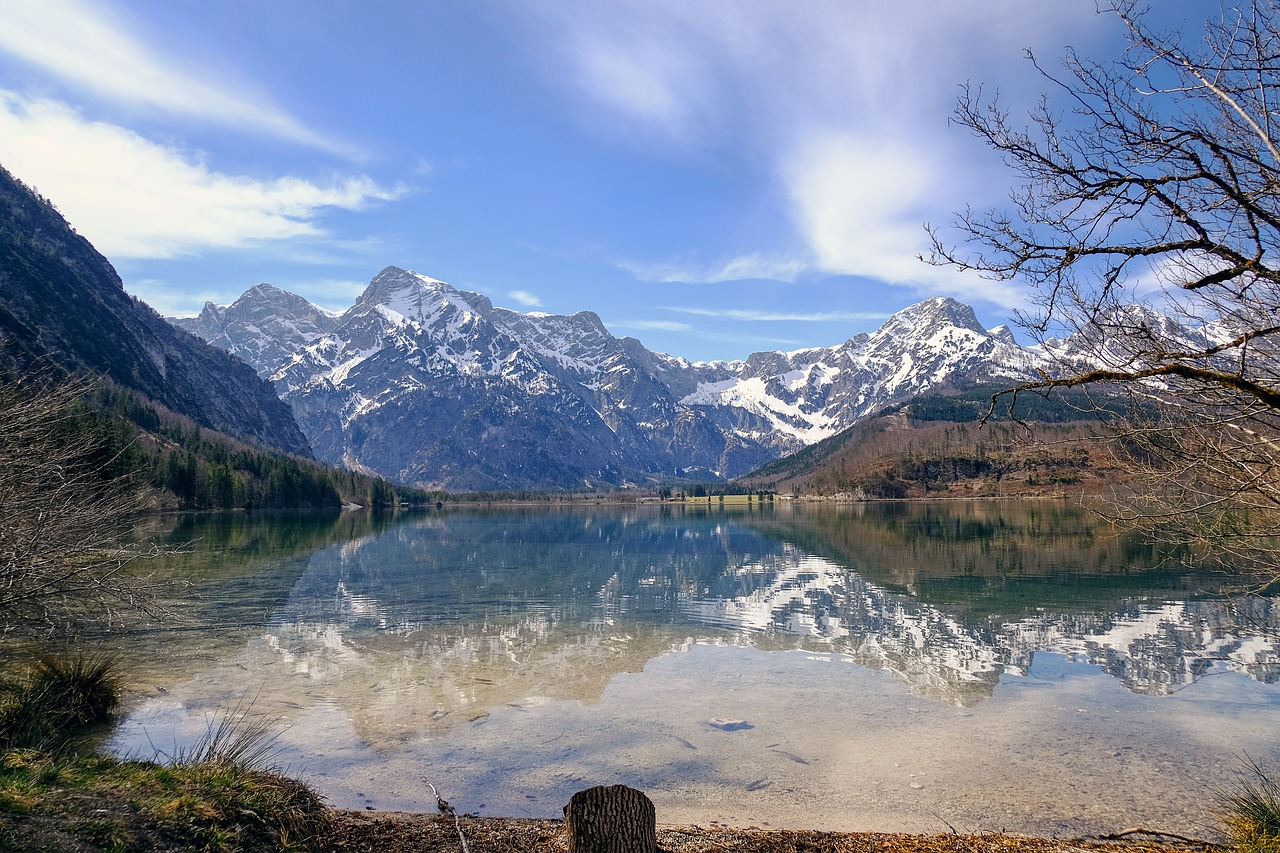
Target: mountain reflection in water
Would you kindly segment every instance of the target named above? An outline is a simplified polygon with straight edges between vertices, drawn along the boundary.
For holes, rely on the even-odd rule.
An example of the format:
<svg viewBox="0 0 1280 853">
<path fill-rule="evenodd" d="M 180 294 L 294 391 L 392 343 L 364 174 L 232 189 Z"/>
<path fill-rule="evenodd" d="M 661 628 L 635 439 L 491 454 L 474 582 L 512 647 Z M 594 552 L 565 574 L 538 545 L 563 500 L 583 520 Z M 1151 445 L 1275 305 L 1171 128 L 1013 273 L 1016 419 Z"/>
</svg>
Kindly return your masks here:
<svg viewBox="0 0 1280 853">
<path fill-rule="evenodd" d="M 325 671 L 338 649 L 381 662 L 391 653 L 443 710 L 527 696 L 570 696 L 590 700 L 615 672 L 641 669 L 647 659 L 701 637 L 771 649 L 796 648 L 842 654 L 868 668 L 890 670 L 918 694 L 964 707 L 990 696 L 1002 673 L 1025 674 L 1036 652 L 1056 652 L 1095 664 L 1136 692 L 1161 695 L 1225 667 L 1269 684 L 1280 678 L 1280 649 L 1274 640 L 1280 625 L 1274 598 L 1211 598 L 1201 594 L 1223 580 L 1161 565 L 1161 556 L 1133 541 L 1094 532 L 1092 516 L 1066 506 L 988 504 L 872 505 L 857 513 L 795 507 L 728 513 L 646 509 L 460 511 L 416 517 L 314 552 L 264 627 L 268 644 L 296 670 Z M 492 690 L 477 690 L 473 672 L 483 670 Z"/>
<path fill-rule="evenodd" d="M 900 757 L 868 752 L 928 716 L 949 750 L 1005 730 L 1023 695 L 1045 716 L 1065 713 L 1049 693 L 1009 692 L 1011 682 L 1037 688 L 1068 675 L 1066 697 L 1081 689 L 1080 668 L 1107 675 L 1137 697 L 1164 704 L 1169 725 L 1187 725 L 1216 762 L 1223 750 L 1275 748 L 1257 728 L 1280 708 L 1280 690 L 1215 705 L 1230 717 L 1208 722 L 1205 693 L 1175 712 L 1167 695 L 1221 673 L 1247 684 L 1272 685 L 1280 676 L 1280 618 L 1274 598 L 1218 596 L 1227 579 L 1180 568 L 1145 545 L 1098 530 L 1086 512 L 1055 504 L 948 503 L 842 507 L 769 506 L 729 512 L 667 507 L 448 509 L 375 522 L 347 516 L 298 524 L 223 517 L 191 521 L 169 537 L 195 543 L 173 570 L 197 581 L 183 605 L 188 625 L 108 637 L 146 688 L 115 738 L 119 752 L 144 752 L 166 725 L 175 740 L 201 733 L 203 713 L 257 692 L 256 708 L 297 724 L 301 762 L 332 776 L 330 797 L 356 798 L 360 750 L 447 766 L 488 720 L 502 726 L 529 725 L 528 741 L 556 743 L 555 726 L 581 725 L 572 735 L 592 744 L 621 724 L 617 702 L 642 682 L 662 694 L 656 717 L 733 698 L 695 696 L 699 677 L 734 680 L 734 660 L 751 666 L 760 727 L 694 748 L 707 717 L 644 723 L 649 753 L 666 743 L 671 776 L 705 786 L 733 784 L 735 766 L 759 782 L 753 759 L 720 749 L 745 749 L 755 735 L 774 738 L 765 757 L 808 754 L 765 732 L 768 716 L 842 726 L 841 738 L 873 738 L 846 761 L 869 779 L 894 772 Z M 1162 787 L 1175 760 L 1194 776 L 1205 755 L 1161 746 L 1153 730 L 1143 772 Z M 472 757 L 457 767 L 458 783 L 490 803 L 514 783 L 485 780 Z M 991 728 L 980 735 L 953 709 L 950 718 L 913 707 L 907 692 L 943 709 L 990 707 Z M 814 676 L 813 662 L 891 676 L 907 687 L 891 696 L 874 680 Z M 1138 725 L 1132 709 L 1113 697 L 1099 705 L 1098 725 Z M 1009 796 L 1032 810 L 1027 779 L 993 772 L 986 786 L 1011 785 Z M 561 788 L 585 774 L 583 747 L 564 747 Z M 1014 717 L 1019 730 L 1086 726 L 1084 718 Z M 958 815 L 975 796 L 954 787 L 952 801 L 920 801 L 914 783 L 903 796 Z M 837 711 L 791 710 L 803 683 L 809 691 Z M 1079 728 L 1074 740 L 1120 741 L 1119 730 Z M 810 792 L 822 799 L 849 790 L 843 776 Z M 1072 774 L 1111 778 L 1111 767 L 1072 764 Z M 563 708 L 607 705 L 606 723 Z M 540 754 L 515 758 L 513 767 L 559 766 Z M 811 758 L 783 765 L 792 775 L 826 768 Z M 1038 766 L 1031 771 L 1050 797 L 1062 787 Z M 1147 801 L 1175 808 L 1165 789 L 1153 787 Z M 1205 783 L 1186 775 L 1179 784 L 1193 798 Z M 1084 753 L 1058 752 L 1044 761 L 1083 762 Z M 1045 824 L 1010 821 L 1008 829 L 1045 832 Z M 827 737 L 820 732 L 791 732 L 794 743 Z M 677 781 L 632 779 L 674 792 Z M 371 801 L 379 807 L 417 807 L 392 798 Z M 1129 756 L 1130 746 L 1105 747 L 1104 756 Z M 864 794 L 868 803 L 888 802 L 879 788 Z M 612 769 L 592 777 L 629 781 Z M 469 756 L 500 747 L 477 742 Z M 620 701 L 639 708 L 649 693 Z M 763 657 L 777 651 L 803 651 L 800 656 Z M 862 694 L 838 694 L 846 681 Z M 551 705 L 561 720 L 539 716 Z"/>
</svg>

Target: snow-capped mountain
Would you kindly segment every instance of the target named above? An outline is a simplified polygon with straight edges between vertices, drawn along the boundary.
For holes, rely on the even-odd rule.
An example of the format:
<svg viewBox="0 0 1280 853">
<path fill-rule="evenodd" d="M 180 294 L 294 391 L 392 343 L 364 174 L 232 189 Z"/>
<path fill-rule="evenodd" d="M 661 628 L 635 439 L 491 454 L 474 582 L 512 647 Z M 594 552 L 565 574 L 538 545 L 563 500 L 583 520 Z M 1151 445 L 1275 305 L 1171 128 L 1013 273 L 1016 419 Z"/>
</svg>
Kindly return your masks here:
<svg viewBox="0 0 1280 853">
<path fill-rule="evenodd" d="M 207 302 L 198 317 L 171 319 L 176 325 L 203 338 L 209 343 L 237 355 L 257 369 L 260 375 L 266 377 L 293 359 L 293 354 L 334 329 L 337 324 L 337 317 L 300 297 L 265 283 L 254 286 L 231 305 L 222 307 Z"/>
<path fill-rule="evenodd" d="M 858 335 L 840 346 L 785 353 L 754 353 L 734 375 L 720 382 L 704 382 L 681 402 L 686 405 L 752 413 L 794 444 L 793 449 L 825 439 L 888 405 L 945 385 L 969 381 L 1020 380 L 1033 375 L 1033 368 L 1043 360 L 1018 346 L 1006 326 L 987 331 L 979 323 L 971 307 L 947 298 L 933 298 L 897 312 L 875 333 Z"/>
<path fill-rule="evenodd" d="M 252 364 L 290 404 L 319 459 L 413 483 L 456 490 L 609 487 L 681 476 L 735 476 L 837 432 L 891 403 L 953 383 L 1018 380 L 1030 376 L 1040 357 L 1018 346 L 1007 329 L 984 330 L 969 307 L 945 298 L 931 299 L 893 315 L 881 329 L 830 348 L 756 353 L 743 362 L 692 362 L 648 350 L 636 339 L 614 337 L 591 311 L 565 316 L 497 309 L 487 298 L 407 270 L 389 267 L 378 274 L 353 306 L 337 317 L 270 285 L 256 285 L 229 307 L 207 305 L 199 317 L 173 321 Z"/>
</svg>

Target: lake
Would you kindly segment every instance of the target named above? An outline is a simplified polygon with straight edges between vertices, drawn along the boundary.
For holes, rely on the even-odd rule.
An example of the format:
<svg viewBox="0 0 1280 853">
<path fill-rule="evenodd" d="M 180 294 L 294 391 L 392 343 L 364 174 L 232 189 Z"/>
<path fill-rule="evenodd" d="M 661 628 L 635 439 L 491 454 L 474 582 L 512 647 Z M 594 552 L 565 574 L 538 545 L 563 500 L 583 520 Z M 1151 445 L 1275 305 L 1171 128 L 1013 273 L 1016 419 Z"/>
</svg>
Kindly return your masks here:
<svg viewBox="0 0 1280 853">
<path fill-rule="evenodd" d="M 435 811 L 426 779 L 460 810 L 488 815 L 555 817 L 575 790 L 623 782 L 651 796 L 660 822 L 882 831 L 1005 831 L 1057 836 L 1112 832 L 1138 825 L 1198 836 L 1211 832 L 1213 790 L 1230 783 L 1244 756 L 1280 767 L 1280 611 L 1274 598 L 1229 595 L 1230 578 L 1194 573 L 1064 503 L 956 503 L 846 506 L 451 508 L 378 520 L 365 515 L 184 517 L 156 538 L 188 547 L 162 570 L 193 581 L 176 603 L 178 622 L 122 630 L 97 641 L 124 656 L 134 691 L 109 747 L 123 756 L 171 755 L 191 746 L 216 715 L 238 707 L 280 722 L 275 761 L 341 807 Z"/>
</svg>

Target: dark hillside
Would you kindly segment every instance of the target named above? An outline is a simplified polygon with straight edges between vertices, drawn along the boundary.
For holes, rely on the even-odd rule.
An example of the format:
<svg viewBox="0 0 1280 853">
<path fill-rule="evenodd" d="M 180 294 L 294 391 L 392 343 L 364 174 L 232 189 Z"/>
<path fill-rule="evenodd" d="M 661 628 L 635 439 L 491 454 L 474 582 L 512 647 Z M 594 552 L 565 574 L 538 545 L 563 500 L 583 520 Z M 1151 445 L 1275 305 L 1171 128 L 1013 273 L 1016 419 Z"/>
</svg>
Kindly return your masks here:
<svg viewBox="0 0 1280 853">
<path fill-rule="evenodd" d="M 37 365 L 102 375 L 208 427 L 266 446 L 310 456 L 310 448 L 286 404 L 243 362 L 168 324 L 148 306 L 128 295 L 111 264 L 68 225 L 55 208 L 0 167 L 0 356 L 21 372 Z"/>
</svg>

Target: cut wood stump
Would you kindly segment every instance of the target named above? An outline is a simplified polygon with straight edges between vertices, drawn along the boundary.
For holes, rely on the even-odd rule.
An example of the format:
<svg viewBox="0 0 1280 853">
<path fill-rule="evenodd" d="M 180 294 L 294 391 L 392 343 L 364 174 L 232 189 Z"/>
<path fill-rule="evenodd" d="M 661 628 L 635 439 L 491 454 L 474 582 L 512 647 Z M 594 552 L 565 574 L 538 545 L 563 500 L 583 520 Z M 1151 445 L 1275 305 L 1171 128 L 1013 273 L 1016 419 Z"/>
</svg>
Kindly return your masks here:
<svg viewBox="0 0 1280 853">
<path fill-rule="evenodd" d="M 652 801 L 640 791 L 623 785 L 593 787 L 574 794 L 564 811 L 569 853 L 656 853 L 656 812 Z"/>
</svg>

